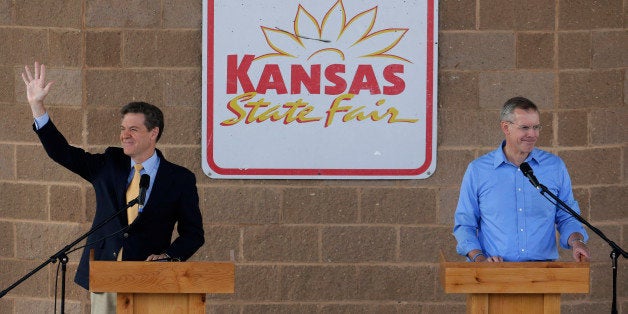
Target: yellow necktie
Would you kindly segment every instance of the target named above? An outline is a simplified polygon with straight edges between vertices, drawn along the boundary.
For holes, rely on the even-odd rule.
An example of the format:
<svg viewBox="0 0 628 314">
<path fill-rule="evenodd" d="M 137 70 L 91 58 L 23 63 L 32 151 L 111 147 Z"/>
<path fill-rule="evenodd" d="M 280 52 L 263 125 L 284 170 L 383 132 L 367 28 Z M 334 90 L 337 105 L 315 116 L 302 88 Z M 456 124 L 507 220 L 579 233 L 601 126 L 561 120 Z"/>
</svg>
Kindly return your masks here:
<svg viewBox="0 0 628 314">
<path fill-rule="evenodd" d="M 126 199 L 127 203 L 138 197 L 139 195 L 140 172 L 143 168 L 142 164 L 137 163 L 134 167 L 135 167 L 135 171 L 132 179 L 126 193 Z M 128 223 L 131 224 L 135 219 L 138 215 L 139 204 L 135 204 L 127 209 L 127 213 Z"/>
</svg>

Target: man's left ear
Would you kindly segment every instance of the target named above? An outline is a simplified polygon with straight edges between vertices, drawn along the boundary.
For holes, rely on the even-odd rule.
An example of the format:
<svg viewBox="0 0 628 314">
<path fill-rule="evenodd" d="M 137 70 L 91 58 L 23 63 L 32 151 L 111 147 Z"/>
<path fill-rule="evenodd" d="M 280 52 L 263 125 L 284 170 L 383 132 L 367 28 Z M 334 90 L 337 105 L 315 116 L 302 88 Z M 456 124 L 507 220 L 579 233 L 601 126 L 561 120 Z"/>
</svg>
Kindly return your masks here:
<svg viewBox="0 0 628 314">
<path fill-rule="evenodd" d="M 151 133 L 151 137 L 156 140 L 159 133 L 159 127 L 155 127 L 150 131 Z"/>
</svg>

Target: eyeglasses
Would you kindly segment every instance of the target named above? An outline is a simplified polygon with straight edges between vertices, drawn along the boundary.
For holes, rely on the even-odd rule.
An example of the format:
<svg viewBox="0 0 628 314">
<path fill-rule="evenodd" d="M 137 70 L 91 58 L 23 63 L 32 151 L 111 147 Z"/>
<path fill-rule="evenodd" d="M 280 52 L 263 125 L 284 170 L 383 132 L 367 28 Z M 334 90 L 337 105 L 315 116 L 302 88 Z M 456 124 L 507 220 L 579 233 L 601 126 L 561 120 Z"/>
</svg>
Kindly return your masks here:
<svg viewBox="0 0 628 314">
<path fill-rule="evenodd" d="M 517 126 L 517 128 L 523 132 L 528 132 L 529 130 L 533 130 L 534 132 L 538 132 L 540 131 L 542 127 L 540 124 L 532 126 L 520 125 L 510 121 L 505 121 L 509 123 Z"/>
</svg>

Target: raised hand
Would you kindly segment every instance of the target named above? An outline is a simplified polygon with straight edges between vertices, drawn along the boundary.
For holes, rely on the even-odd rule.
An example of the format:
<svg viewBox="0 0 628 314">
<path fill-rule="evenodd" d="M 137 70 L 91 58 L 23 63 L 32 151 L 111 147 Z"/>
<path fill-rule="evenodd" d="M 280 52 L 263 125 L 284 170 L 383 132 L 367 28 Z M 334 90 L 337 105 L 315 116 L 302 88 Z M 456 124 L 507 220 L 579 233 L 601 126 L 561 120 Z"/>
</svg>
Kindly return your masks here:
<svg viewBox="0 0 628 314">
<path fill-rule="evenodd" d="M 38 117 L 42 115 L 46 112 L 43 102 L 50 90 L 50 88 L 53 82 L 46 83 L 45 77 L 46 75 L 46 70 L 45 65 L 35 62 L 34 67 L 34 77 L 28 66 L 25 66 L 25 70 L 22 74 L 23 81 L 25 82 L 26 88 L 27 99 L 31 107 L 34 117 Z"/>
</svg>

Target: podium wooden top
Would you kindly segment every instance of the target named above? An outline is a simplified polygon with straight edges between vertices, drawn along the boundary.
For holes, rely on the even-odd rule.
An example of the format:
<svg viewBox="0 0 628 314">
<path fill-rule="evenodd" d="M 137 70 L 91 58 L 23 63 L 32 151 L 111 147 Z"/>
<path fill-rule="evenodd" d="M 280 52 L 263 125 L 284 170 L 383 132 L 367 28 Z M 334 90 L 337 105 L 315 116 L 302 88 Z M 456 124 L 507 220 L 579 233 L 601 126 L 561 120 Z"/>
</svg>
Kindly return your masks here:
<svg viewBox="0 0 628 314">
<path fill-rule="evenodd" d="M 91 260 L 90 265 L 90 292 L 145 293 L 234 293 L 234 279 L 235 267 L 233 263 L 195 262 L 139 262 L 95 261 Z"/>
<path fill-rule="evenodd" d="M 538 294 L 553 293 L 589 293 L 590 286 L 589 271 L 589 263 L 581 262 L 512 262 L 492 263 L 446 262 L 442 253 L 440 259 L 440 271 L 441 283 L 446 293 L 534 293 Z"/>
</svg>

